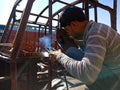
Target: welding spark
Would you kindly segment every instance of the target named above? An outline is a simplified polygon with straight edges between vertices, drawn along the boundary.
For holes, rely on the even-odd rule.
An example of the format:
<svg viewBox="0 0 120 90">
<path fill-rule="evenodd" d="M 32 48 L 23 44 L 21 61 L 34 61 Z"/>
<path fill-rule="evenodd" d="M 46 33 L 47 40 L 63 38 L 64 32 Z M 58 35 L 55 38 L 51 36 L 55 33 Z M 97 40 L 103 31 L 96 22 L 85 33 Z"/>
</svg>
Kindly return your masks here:
<svg viewBox="0 0 120 90">
<path fill-rule="evenodd" d="M 52 41 L 50 37 L 48 36 L 44 36 L 40 38 L 39 37 L 39 42 L 42 43 L 42 44 L 45 50 L 46 47 L 47 48 L 50 50 L 52 50 Z"/>
</svg>

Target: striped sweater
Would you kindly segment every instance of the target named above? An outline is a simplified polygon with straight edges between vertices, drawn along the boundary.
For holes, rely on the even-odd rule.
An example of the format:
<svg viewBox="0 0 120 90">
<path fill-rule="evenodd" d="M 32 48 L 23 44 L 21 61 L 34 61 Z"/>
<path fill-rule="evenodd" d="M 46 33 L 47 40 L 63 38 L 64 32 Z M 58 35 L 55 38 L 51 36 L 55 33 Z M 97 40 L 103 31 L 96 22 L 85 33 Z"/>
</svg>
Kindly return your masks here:
<svg viewBox="0 0 120 90">
<path fill-rule="evenodd" d="M 119 72 L 120 74 L 120 35 L 114 30 L 106 25 L 99 23 L 95 23 L 97 22 L 90 21 L 87 25 L 85 29 L 84 39 L 85 45 L 85 53 L 83 59 L 79 61 L 73 59 L 67 56 L 63 53 L 59 53 L 57 56 L 58 61 L 62 64 L 69 73 L 83 82 L 88 85 L 90 85 L 94 83 L 100 76 L 100 75 L 104 73 L 104 72 L 107 73 L 109 67 L 109 70 L 117 75 Z M 107 69 L 106 67 L 107 66 Z"/>
</svg>

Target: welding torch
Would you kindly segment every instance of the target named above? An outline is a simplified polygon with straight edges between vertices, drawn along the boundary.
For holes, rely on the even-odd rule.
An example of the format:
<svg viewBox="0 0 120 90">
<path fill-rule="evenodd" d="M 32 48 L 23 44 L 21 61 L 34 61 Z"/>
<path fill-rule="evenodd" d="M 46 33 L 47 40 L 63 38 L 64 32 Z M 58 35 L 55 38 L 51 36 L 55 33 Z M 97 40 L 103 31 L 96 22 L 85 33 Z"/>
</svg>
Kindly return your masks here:
<svg viewBox="0 0 120 90">
<path fill-rule="evenodd" d="M 53 48 L 51 51 L 49 48 L 45 48 L 46 51 L 48 52 L 49 56 L 48 56 L 51 62 L 54 63 L 57 61 L 56 58 L 57 57 L 53 54 L 50 53 L 53 51 L 57 51 L 57 50 Z"/>
</svg>

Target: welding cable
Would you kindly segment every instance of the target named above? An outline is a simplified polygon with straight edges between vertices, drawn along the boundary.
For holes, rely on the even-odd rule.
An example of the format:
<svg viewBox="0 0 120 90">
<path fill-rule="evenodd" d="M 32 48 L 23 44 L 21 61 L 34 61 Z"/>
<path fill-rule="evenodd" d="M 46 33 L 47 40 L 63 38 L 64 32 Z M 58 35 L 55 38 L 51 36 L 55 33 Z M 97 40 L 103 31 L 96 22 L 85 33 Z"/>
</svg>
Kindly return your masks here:
<svg viewBox="0 0 120 90">
<path fill-rule="evenodd" d="M 68 86 L 68 82 L 66 77 L 66 73 L 62 74 L 64 75 L 64 77 L 66 85 L 67 90 L 69 90 Z"/>
<path fill-rule="evenodd" d="M 66 88 L 68 90 L 69 90 L 68 86 L 68 82 L 66 77 L 66 73 L 68 72 L 64 73 L 65 68 L 64 70 L 62 66 L 61 70 L 63 70 L 60 72 L 64 72 L 61 74 L 63 74 L 63 78 L 62 79 L 61 75 L 59 75 L 58 71 L 57 74 L 58 78 L 61 78 L 64 82 L 65 80 Z M 58 67 L 59 67 L 57 63 L 57 65 L 56 72 L 58 70 L 59 71 Z"/>
</svg>

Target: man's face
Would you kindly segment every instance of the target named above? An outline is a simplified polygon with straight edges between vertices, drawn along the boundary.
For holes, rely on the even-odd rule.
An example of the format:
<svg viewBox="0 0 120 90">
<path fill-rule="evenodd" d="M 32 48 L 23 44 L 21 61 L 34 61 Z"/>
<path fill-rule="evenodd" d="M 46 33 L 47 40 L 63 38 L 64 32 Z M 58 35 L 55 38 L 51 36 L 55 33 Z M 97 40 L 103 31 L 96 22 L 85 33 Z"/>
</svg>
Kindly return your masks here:
<svg viewBox="0 0 120 90">
<path fill-rule="evenodd" d="M 68 34 L 68 35 L 73 37 L 76 38 L 80 35 L 81 32 L 80 27 L 80 23 L 78 21 L 74 21 L 70 23 L 71 24 L 64 27 L 64 28 Z"/>
<path fill-rule="evenodd" d="M 74 36 L 71 34 L 73 34 L 72 30 L 71 25 L 68 25 L 64 27 L 65 31 L 67 32 L 69 36 Z"/>
</svg>

